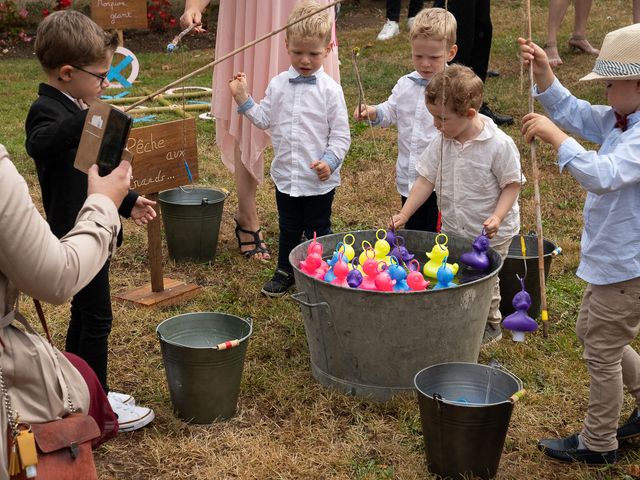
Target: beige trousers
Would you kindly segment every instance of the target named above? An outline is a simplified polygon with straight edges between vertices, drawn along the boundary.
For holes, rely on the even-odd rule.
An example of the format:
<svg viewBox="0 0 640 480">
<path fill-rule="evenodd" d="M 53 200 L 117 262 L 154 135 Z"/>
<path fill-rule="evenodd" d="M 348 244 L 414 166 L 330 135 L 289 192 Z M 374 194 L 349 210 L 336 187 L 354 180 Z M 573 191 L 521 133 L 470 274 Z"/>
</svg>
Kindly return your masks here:
<svg viewBox="0 0 640 480">
<path fill-rule="evenodd" d="M 503 317 L 499 309 L 501 300 L 499 276 L 496 274 L 489 313 L 488 315 L 487 322 L 499 326 Z M 491 245 L 491 248 L 502 257 L 503 261 L 506 259 L 512 239 L 509 239 L 501 244 Z"/>
<path fill-rule="evenodd" d="M 590 387 L 588 409 L 581 435 L 586 446 L 591 450 L 601 452 L 617 449 L 616 431 L 623 402 L 623 383 L 634 397 L 640 408 L 640 355 L 629 345 L 640 331 L 640 277 L 631 280 L 609 285 L 598 285 L 588 284 L 579 312 L 576 325 L 576 333 L 584 348 L 583 357 L 586 361 L 590 379 Z"/>
</svg>

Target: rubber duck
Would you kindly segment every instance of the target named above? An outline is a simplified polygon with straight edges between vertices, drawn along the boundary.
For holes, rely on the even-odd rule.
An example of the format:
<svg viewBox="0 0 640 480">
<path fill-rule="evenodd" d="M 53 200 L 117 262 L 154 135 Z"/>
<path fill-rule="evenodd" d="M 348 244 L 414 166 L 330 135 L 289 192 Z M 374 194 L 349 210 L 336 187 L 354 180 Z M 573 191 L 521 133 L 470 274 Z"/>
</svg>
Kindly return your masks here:
<svg viewBox="0 0 640 480">
<path fill-rule="evenodd" d="M 409 264 L 409 269 L 412 270 L 408 273 L 406 281 L 410 289 L 414 291 L 420 291 L 424 290 L 429 286 L 430 282 L 425 280 L 423 276 L 420 272 L 420 266 L 417 260 L 412 260 Z"/>
<path fill-rule="evenodd" d="M 437 284 L 433 288 L 433 290 L 455 287 L 457 285 L 453 281 L 455 275 L 452 270 L 449 266 L 446 261 L 448 257 L 444 257 L 441 265 L 437 273 Z"/>
<path fill-rule="evenodd" d="M 334 279 L 330 282 L 335 285 L 346 287 L 348 286 L 347 281 L 347 276 L 349 272 L 349 268 L 347 262 L 343 258 L 343 252 L 339 252 L 339 261 L 334 265 L 333 269 Z"/>
<path fill-rule="evenodd" d="M 476 237 L 472 245 L 472 250 L 462 254 L 459 262 L 474 270 L 483 271 L 488 269 L 490 265 L 490 261 L 488 255 L 486 253 L 489 247 L 489 240 L 483 230 L 482 234 Z"/>
<path fill-rule="evenodd" d="M 521 291 L 515 294 L 512 304 L 516 311 L 505 318 L 502 324 L 505 328 L 512 331 L 512 339 L 516 342 L 524 342 L 526 332 L 534 332 L 538 327 L 537 322 L 527 314 L 528 310 L 531 306 L 532 301 L 529 293 L 525 291 L 524 278 L 518 277 L 522 287 Z"/>
<path fill-rule="evenodd" d="M 362 266 L 362 268 L 364 273 L 362 282 L 359 288 L 366 290 L 377 290 L 375 283 L 375 278 L 378 273 L 378 262 L 373 258 L 367 258 Z"/>
<path fill-rule="evenodd" d="M 315 231 L 314 232 L 314 236 L 307 249 L 307 255 L 309 255 L 313 253 L 318 253 L 321 257 L 323 253 L 323 245 L 318 242 L 317 241 L 317 235 Z"/>
<path fill-rule="evenodd" d="M 423 272 L 426 277 L 437 278 L 438 271 L 442 264 L 444 258 L 449 257 L 449 251 L 446 246 L 448 239 L 445 234 L 438 234 L 435 239 L 436 243 L 430 252 L 426 252 L 426 256 L 430 259 L 423 268 Z M 447 264 L 454 276 L 457 274 L 459 267 L 457 263 L 452 264 Z M 438 242 L 441 238 L 445 239 L 442 243 Z"/>
<path fill-rule="evenodd" d="M 392 262 L 387 271 L 391 279 L 395 281 L 393 288 L 394 291 L 406 291 L 411 290 L 409 286 L 406 279 L 407 277 L 407 273 L 405 269 L 396 262 L 395 257 L 392 257 Z"/>
</svg>

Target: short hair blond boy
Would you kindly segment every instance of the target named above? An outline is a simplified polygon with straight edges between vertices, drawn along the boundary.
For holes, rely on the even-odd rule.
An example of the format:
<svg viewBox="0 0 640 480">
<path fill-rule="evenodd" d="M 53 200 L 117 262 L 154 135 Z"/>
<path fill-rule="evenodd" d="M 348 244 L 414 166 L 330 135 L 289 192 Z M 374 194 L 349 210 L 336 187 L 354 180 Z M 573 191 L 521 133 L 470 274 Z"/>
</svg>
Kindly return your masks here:
<svg viewBox="0 0 640 480">
<path fill-rule="evenodd" d="M 117 33 L 107 33 L 91 19 L 82 13 L 72 10 L 62 10 L 51 13 L 39 24 L 36 34 L 35 47 L 35 52 L 44 70 L 52 70 L 62 65 L 72 65 L 85 66 L 105 59 L 106 55 L 114 52 L 118 44 Z"/>
<path fill-rule="evenodd" d="M 418 13 L 414 18 L 413 24 L 410 30 L 409 35 L 410 40 L 420 37 L 430 40 L 442 41 L 446 41 L 447 48 L 451 48 L 456 42 L 457 22 L 453 14 L 442 8 L 425 8 Z"/>
<path fill-rule="evenodd" d="M 286 40 L 308 38 L 316 38 L 322 40 L 325 45 L 330 45 L 332 38 L 333 23 L 330 15 L 328 9 L 326 9 L 287 28 L 286 33 Z M 315 1 L 305 1 L 295 6 L 288 19 L 288 23 L 299 19 L 316 11 L 323 7 Z"/>
<path fill-rule="evenodd" d="M 443 103 L 454 111 L 457 115 L 466 115 L 470 107 L 478 111 L 482 105 L 483 95 L 483 81 L 468 67 L 457 64 L 453 64 L 442 71 L 434 75 L 426 89 L 425 95 L 427 104 L 437 105 Z"/>
</svg>

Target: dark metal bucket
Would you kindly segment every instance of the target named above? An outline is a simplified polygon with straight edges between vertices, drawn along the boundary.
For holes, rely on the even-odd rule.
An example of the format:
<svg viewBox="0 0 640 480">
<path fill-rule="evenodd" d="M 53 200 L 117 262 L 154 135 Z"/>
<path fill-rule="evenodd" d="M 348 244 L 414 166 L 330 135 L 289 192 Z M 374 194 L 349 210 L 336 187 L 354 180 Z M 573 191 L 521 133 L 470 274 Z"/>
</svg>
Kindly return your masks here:
<svg viewBox="0 0 640 480">
<path fill-rule="evenodd" d="M 517 377 L 499 367 L 468 363 L 444 363 L 426 368 L 417 373 L 414 380 L 419 406 L 428 468 L 430 472 L 445 478 L 461 479 L 479 477 L 483 479 L 493 478 L 497 472 L 514 404 L 511 397 L 522 389 L 522 383 Z"/>
<path fill-rule="evenodd" d="M 205 188 L 178 188 L 160 192 L 159 199 L 169 255 L 175 261 L 182 261 L 193 260 L 199 262 L 209 262 L 214 260 L 216 252 L 224 202 L 227 194 L 220 190 Z"/>
<path fill-rule="evenodd" d="M 248 341 L 252 331 L 252 321 L 235 316 L 217 312 L 198 312 L 174 316 L 160 323 L 156 330 L 159 339 L 172 402 L 177 416 L 186 421 L 201 424 L 230 418 L 235 412 Z M 236 346 L 220 345 L 235 340 L 239 341 Z"/>
<path fill-rule="evenodd" d="M 489 251 L 491 266 L 487 275 L 448 289 L 397 293 L 351 289 L 334 285 L 309 276 L 298 268 L 299 262 L 306 258 L 309 241 L 295 247 L 288 258 L 293 266 L 298 293 L 291 296 L 300 304 L 309 348 L 312 374 L 323 385 L 330 386 L 349 394 L 385 401 L 395 394 L 412 391 L 415 372 L 424 366 L 450 361 L 477 362 L 491 300 L 491 294 L 496 276 L 502 265 L 502 258 L 493 250 Z M 426 251 L 430 251 L 435 243 L 436 233 L 407 230 L 397 232 L 404 237 L 407 247 L 423 266 Z M 450 234 L 448 244 L 451 261 L 456 261 L 462 253 L 471 249 L 471 241 Z M 316 240 L 323 245 L 325 256 L 330 256 L 338 242 L 343 240 L 345 233 L 322 236 Z M 357 247 L 364 239 L 374 244 L 376 240 L 375 230 L 349 232 L 356 237 Z"/>
<path fill-rule="evenodd" d="M 538 239 L 536 235 L 524 235 L 526 252 L 526 258 L 522 256 L 520 236 L 515 236 L 509 248 L 508 255 L 499 274 L 501 297 L 500 310 L 503 318 L 515 311 L 512 302 L 513 298 L 522 288 L 516 275 L 525 276 L 525 261 L 527 272 L 525 283 L 525 289 L 531 296 L 532 304 L 528 312 L 529 316 L 535 319 L 539 316 L 541 307 L 540 284 L 540 278 L 538 264 L 539 259 L 538 252 Z M 545 279 L 547 279 L 556 245 L 549 240 L 543 239 Z"/>
</svg>

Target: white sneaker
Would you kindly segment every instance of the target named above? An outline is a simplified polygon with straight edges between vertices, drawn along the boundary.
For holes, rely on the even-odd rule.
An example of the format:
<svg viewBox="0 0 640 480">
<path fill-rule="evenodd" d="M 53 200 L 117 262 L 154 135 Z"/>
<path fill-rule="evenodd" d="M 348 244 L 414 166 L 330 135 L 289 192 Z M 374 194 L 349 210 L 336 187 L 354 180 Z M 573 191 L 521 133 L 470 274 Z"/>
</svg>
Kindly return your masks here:
<svg viewBox="0 0 640 480">
<path fill-rule="evenodd" d="M 411 17 L 407 19 L 407 24 L 408 30 L 412 30 L 411 29 L 414 23 L 415 17 Z"/>
<path fill-rule="evenodd" d="M 130 405 L 122 403 L 111 406 L 118 417 L 119 431 L 126 432 L 137 430 L 149 424 L 155 418 L 155 414 L 150 408 Z"/>
<path fill-rule="evenodd" d="M 131 405 L 135 405 L 135 400 L 133 396 L 126 394 L 118 392 L 110 391 L 107 396 L 108 399 L 113 408 L 113 403 L 121 403 Z"/>
<path fill-rule="evenodd" d="M 400 31 L 398 22 L 387 19 L 387 20 L 377 37 L 377 40 L 384 41 L 392 38 L 399 35 Z"/>
</svg>

